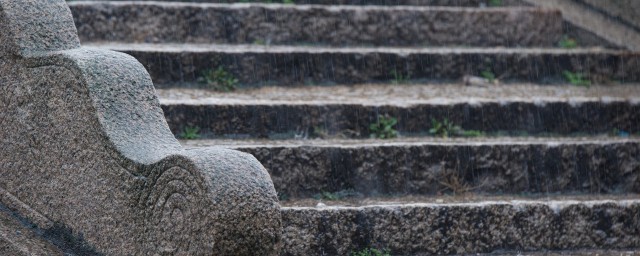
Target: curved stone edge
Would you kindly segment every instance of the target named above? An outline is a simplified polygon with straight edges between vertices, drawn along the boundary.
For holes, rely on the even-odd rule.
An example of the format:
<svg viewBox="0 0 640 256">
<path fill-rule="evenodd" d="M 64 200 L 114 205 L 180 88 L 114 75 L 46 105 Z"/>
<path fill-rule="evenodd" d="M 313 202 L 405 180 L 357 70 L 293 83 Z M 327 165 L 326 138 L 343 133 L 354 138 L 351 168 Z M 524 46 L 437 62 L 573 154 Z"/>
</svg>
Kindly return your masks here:
<svg viewBox="0 0 640 256">
<path fill-rule="evenodd" d="M 249 255 L 254 254 L 271 255 L 277 252 L 281 225 L 278 200 L 271 179 L 262 165 L 251 155 L 231 150 L 217 149 L 208 149 L 184 151 L 169 130 L 149 77 L 142 65 L 127 55 L 109 51 L 80 48 L 25 59 L 26 65 L 31 68 L 46 66 L 59 66 L 70 70 L 81 78 L 87 86 L 104 136 L 113 145 L 107 145 L 116 161 L 131 174 L 145 179 L 139 186 L 144 192 L 139 195 L 131 195 L 140 202 L 135 207 L 143 214 L 136 222 L 147 236 L 136 240 L 140 251 L 158 251 L 162 253 L 188 253 L 200 254 L 206 251 L 221 255 Z M 111 251 L 97 243 L 98 250 Z M 157 209 L 156 205 L 161 205 L 162 209 Z"/>
<path fill-rule="evenodd" d="M 22 56 L 33 56 L 52 51 L 65 50 L 72 49 L 80 47 L 80 43 L 71 13 L 65 1 L 60 1 L 56 0 L 43 2 L 42 0 L 0 0 L 0 20 L 3 21 L 0 25 L 0 30 L 14 40 L 10 42 L 3 42 L 0 46 L 0 57 L 4 52 Z"/>
<path fill-rule="evenodd" d="M 46 119 L 46 124 L 32 124 L 37 129 L 23 133 L 49 145 L 37 144 L 34 150 L 27 146 L 13 146 L 28 138 L 20 137 L 22 133 L 2 133 L 3 138 L 15 139 L 11 147 L 35 153 L 41 160 L 16 169 L 15 163 L 24 163 L 19 153 L 3 152 L 8 158 L 0 162 L 3 167 L 15 167 L 5 171 L 11 179 L 3 183 L 9 186 L 2 201 L 10 201 L 16 209 L 29 218 L 37 220 L 43 227 L 60 228 L 85 240 L 101 254 L 206 254 L 229 255 L 276 254 L 280 234 L 279 205 L 270 178 L 260 163 L 248 155 L 229 150 L 207 149 L 185 153 L 169 130 L 161 110 L 149 75 L 139 62 L 129 56 L 113 52 L 80 48 L 69 9 L 62 0 L 28 0 L 20 1 L 0 0 L 1 39 L 0 54 L 3 71 L 14 73 L 6 79 L 18 79 L 7 85 L 18 88 L 25 82 L 29 93 L 21 94 L 22 100 L 36 100 L 26 110 L 35 111 L 34 117 Z M 47 116 L 46 110 L 66 111 L 71 103 L 87 104 L 81 110 L 66 114 L 62 120 L 74 120 L 70 115 L 79 115 L 85 123 L 74 122 L 73 128 L 58 120 L 48 120 L 61 115 Z M 11 119 L 3 123 L 19 128 L 32 128 L 28 122 L 41 119 Z M 20 180 L 33 175 L 46 175 L 33 179 L 23 188 Z M 84 164 L 84 166 L 57 168 L 71 158 L 73 165 Z M 48 150 L 55 150 L 60 159 L 50 159 Z M 49 93 L 69 98 L 57 98 L 51 103 Z M 64 152 L 84 148 L 92 152 Z M 12 103 L 6 107 L 13 113 L 17 106 Z M 53 127 L 58 134 L 45 134 Z M 83 131 L 63 131 L 63 129 L 78 129 Z M 87 161 L 84 155 L 97 158 Z M 77 136 L 88 136 L 75 142 Z M 69 147 L 66 143 L 81 143 Z"/>
</svg>

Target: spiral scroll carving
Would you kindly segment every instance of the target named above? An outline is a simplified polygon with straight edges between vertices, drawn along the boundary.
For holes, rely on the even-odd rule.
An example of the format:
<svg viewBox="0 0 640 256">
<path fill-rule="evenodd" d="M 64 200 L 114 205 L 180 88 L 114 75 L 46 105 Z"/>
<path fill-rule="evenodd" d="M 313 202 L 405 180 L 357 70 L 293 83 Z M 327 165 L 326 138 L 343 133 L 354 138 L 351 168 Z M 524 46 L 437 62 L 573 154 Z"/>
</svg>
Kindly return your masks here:
<svg viewBox="0 0 640 256">
<path fill-rule="evenodd" d="M 186 253 L 197 249 L 198 245 L 194 244 L 193 238 L 195 234 L 199 233 L 200 224 L 203 215 L 201 212 L 204 207 L 202 207 L 203 190 L 197 178 L 186 169 L 178 166 L 174 166 L 168 168 L 163 171 L 154 171 L 156 178 L 150 177 L 154 182 L 148 185 L 144 196 L 141 201 L 143 206 L 145 215 L 144 222 L 146 241 L 147 246 L 151 245 L 158 251 L 162 253 L 174 254 L 179 253 Z"/>
</svg>

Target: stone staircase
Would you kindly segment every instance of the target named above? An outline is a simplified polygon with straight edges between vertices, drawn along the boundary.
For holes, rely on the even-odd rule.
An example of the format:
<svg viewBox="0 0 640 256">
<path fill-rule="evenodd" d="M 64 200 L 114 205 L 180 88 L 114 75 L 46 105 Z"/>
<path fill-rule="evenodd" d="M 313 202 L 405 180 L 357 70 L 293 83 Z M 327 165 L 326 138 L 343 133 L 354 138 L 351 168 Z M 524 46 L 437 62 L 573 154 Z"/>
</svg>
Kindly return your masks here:
<svg viewBox="0 0 640 256">
<path fill-rule="evenodd" d="M 625 49 L 563 20 L 560 10 L 534 7 L 519 1 L 440 0 L 350 1 L 343 0 L 299 1 L 295 4 L 231 3 L 203 0 L 198 3 L 143 1 L 69 1 L 82 45 L 125 52 L 137 58 L 150 72 L 170 127 L 186 147 L 221 146 L 251 153 L 269 170 L 283 207 L 282 255 L 344 255 L 387 250 L 392 255 L 496 253 L 557 253 L 633 255 L 640 245 L 640 53 Z"/>
</svg>

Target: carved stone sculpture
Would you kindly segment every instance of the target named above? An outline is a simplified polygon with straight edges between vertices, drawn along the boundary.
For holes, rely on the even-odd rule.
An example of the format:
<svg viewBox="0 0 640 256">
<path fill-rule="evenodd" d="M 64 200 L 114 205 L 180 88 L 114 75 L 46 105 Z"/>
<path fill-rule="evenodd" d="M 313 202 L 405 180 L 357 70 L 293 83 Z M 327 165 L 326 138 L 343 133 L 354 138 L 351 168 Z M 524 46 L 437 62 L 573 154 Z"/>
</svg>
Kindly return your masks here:
<svg viewBox="0 0 640 256">
<path fill-rule="evenodd" d="M 148 72 L 131 56 L 114 52 L 80 47 L 71 14 L 64 0 L 0 0 L 0 201 L 42 228 L 66 230 L 96 252 L 111 255 L 152 254 L 225 255 L 276 255 L 281 233 L 281 218 L 276 193 L 268 173 L 253 156 L 235 151 L 216 148 L 184 150 L 168 129 Z"/>
</svg>

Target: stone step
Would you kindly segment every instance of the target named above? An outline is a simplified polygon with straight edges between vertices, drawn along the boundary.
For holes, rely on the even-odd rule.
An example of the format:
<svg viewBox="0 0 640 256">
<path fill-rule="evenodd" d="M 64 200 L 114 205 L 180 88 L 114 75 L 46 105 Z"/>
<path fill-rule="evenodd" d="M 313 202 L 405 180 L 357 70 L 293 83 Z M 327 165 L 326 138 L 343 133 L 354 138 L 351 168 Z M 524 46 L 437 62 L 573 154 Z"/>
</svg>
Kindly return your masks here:
<svg viewBox="0 0 640 256">
<path fill-rule="evenodd" d="M 640 53 L 596 48 L 564 49 L 537 48 L 422 48 L 364 47 L 333 48 L 329 47 L 234 45 L 188 44 L 135 44 L 113 43 L 93 43 L 86 45 L 128 53 L 138 59 L 147 69 L 156 84 L 183 82 L 195 82 L 202 78 L 207 71 L 221 69 L 240 84 L 259 85 L 331 84 L 338 83 L 350 84 L 372 81 L 383 82 L 428 79 L 442 80 L 451 79 L 459 80 L 466 75 L 478 75 L 488 70 L 500 79 L 541 82 L 564 81 L 563 72 L 583 73 L 589 79 L 596 81 L 612 81 L 629 82 L 640 81 Z"/>
<path fill-rule="evenodd" d="M 188 148 L 196 148 L 204 146 L 218 146 L 236 149 L 252 154 L 268 169 L 281 199 L 292 198 L 304 198 L 327 195 L 358 196 L 406 194 L 413 195 L 463 194 L 529 194 L 578 193 L 601 194 L 640 193 L 640 138 L 634 136 L 630 138 L 592 137 L 549 137 L 545 138 L 517 137 L 450 139 L 428 138 L 406 138 L 386 140 L 287 140 L 283 141 L 263 140 L 201 140 L 181 141 Z"/>
<path fill-rule="evenodd" d="M 286 207 L 282 209 L 284 234 L 282 255 L 351 255 L 366 249 L 387 250 L 393 255 L 427 255 L 491 253 L 513 255 L 636 255 L 640 249 L 640 200 L 632 198 L 593 199 L 589 197 L 579 197 L 571 200 L 559 199 L 530 200 L 517 198 L 493 201 L 483 200 L 476 202 L 453 203 L 373 204 L 353 207 L 341 206 L 317 207 Z M 572 250 L 568 252 L 552 252 L 555 250 Z M 526 251 L 538 251 L 531 254 Z"/>
<path fill-rule="evenodd" d="M 552 9 L 528 8 L 501 8 L 409 7 L 309 6 L 262 4 L 207 4 L 147 2 L 72 2 L 70 5 L 80 37 L 83 42 L 109 41 L 147 43 L 199 43 L 275 45 L 325 45 L 434 46 L 460 45 L 469 46 L 554 46 L 562 39 L 562 16 L 560 12 Z"/>
<path fill-rule="evenodd" d="M 287 4 L 338 5 L 400 5 L 423 6 L 451 6 L 474 7 L 488 7 L 511 6 L 515 6 L 526 5 L 520 0 L 501 0 L 497 1 L 485 0 L 295 0 L 291 1 L 281 0 L 136 0 L 136 2 L 182 2 L 205 3 L 246 3 L 250 2 L 257 3 L 269 3 L 274 4 L 283 3 Z M 103 0 L 85 0 L 82 2 L 97 1 L 105 1 Z M 113 2 L 120 1 L 132 1 L 130 0 L 109 0 Z M 67 0 L 71 2 L 76 0 Z"/>
<path fill-rule="evenodd" d="M 298 137 L 309 138 L 319 137 L 368 138 L 372 133 L 370 126 L 379 120 L 386 121 L 394 117 L 398 123 L 393 128 L 403 136 L 428 135 L 434 120 L 441 123 L 447 121 L 464 129 L 480 131 L 489 135 L 496 134 L 589 134 L 610 133 L 615 129 L 634 134 L 640 131 L 640 84 L 634 84 L 582 87 L 568 85 L 542 86 L 527 84 L 510 84 L 478 86 L 468 86 L 457 84 L 370 85 L 345 86 L 264 87 L 224 93 L 205 89 L 156 89 L 167 121 L 174 134 L 179 134 L 187 128 L 198 127 L 204 137 L 225 137 L 291 139 Z"/>
</svg>

